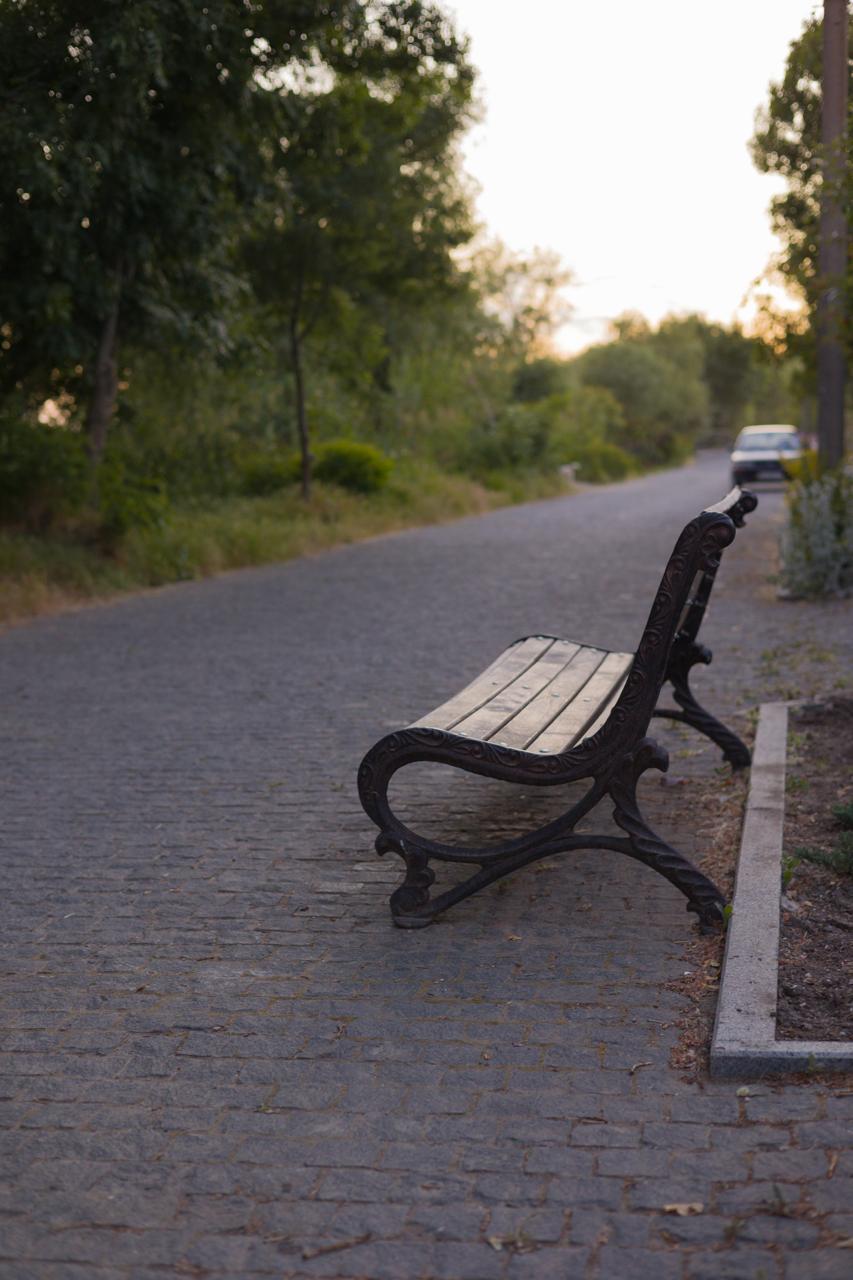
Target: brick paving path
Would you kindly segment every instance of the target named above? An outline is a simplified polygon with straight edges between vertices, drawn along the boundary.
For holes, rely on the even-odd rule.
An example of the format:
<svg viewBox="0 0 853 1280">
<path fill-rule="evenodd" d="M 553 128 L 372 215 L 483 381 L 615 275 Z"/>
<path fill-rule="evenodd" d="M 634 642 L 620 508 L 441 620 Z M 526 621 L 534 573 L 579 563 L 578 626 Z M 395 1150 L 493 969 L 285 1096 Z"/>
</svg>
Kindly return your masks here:
<svg viewBox="0 0 853 1280">
<path fill-rule="evenodd" d="M 371 856 L 373 830 L 358 806 L 353 780 L 361 754 L 381 732 L 427 710 L 517 635 L 547 629 L 611 647 L 633 649 L 666 555 L 682 522 L 726 489 L 725 460 L 710 454 L 692 469 L 369 543 L 279 567 L 181 586 L 12 630 L 1 636 L 4 776 L 0 1120 L 0 1277 L 4 1280 L 98 1280 L 173 1276 L 475 1280 L 646 1280 L 847 1280 L 853 1254 L 834 1243 L 853 1234 L 852 1098 L 836 1085 L 754 1087 L 745 1101 L 734 1084 L 686 1084 L 667 1064 L 683 999 L 664 988 L 683 971 L 690 926 L 682 898 L 661 879 L 615 855 L 587 854 L 539 865 L 454 908 L 439 924 L 412 934 L 391 928 L 386 905 L 399 868 Z M 766 582 L 779 496 L 770 493 L 725 560 L 705 638 L 715 649 L 715 665 L 700 677 L 716 709 L 835 685 L 851 672 L 851 606 L 778 604 Z M 424 770 L 408 786 L 407 803 L 438 824 L 508 826 L 514 813 L 504 788 Z M 694 853 L 689 788 L 649 790 L 660 830 Z M 705 1208 L 694 1216 L 663 1214 L 664 1204 L 697 1201 Z M 709 745 L 690 764 L 710 773 L 719 762 Z"/>
</svg>

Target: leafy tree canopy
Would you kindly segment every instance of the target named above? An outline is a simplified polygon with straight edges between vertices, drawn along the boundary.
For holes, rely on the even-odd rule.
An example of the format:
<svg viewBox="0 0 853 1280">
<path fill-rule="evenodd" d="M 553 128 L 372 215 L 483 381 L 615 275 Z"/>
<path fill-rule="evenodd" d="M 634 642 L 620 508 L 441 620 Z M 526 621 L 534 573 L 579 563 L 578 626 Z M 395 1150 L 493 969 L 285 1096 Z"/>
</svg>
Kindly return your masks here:
<svg viewBox="0 0 853 1280">
<path fill-rule="evenodd" d="M 229 340 L 223 317 L 237 284 L 229 257 L 229 223 L 258 188 L 256 133 L 275 132 L 275 114 L 304 69 L 349 62 L 368 22 L 362 5 L 314 0 L 208 0 L 204 7 L 189 0 L 11 0 L 0 8 L 0 119 L 4 140 L 0 164 L 0 321 L 3 335 L 0 386 L 19 385 L 43 396 L 47 372 L 55 384 L 72 385 L 89 400 L 90 428 L 102 438 L 115 396 L 117 342 L 182 340 L 223 347 Z"/>
<path fill-rule="evenodd" d="M 806 23 L 800 36 L 791 45 L 782 81 L 771 85 L 767 104 L 758 112 L 751 147 L 754 162 L 760 170 L 782 176 L 788 189 L 770 203 L 774 227 L 784 246 L 778 264 L 785 278 L 806 300 L 812 312 L 816 306 L 818 283 L 818 232 L 822 178 L 821 116 L 822 98 L 822 19 L 814 18 Z M 853 128 L 847 127 L 846 203 L 849 210 L 853 191 Z M 853 31 L 851 27 L 848 61 L 850 80 L 848 87 L 849 110 L 853 113 Z M 813 357 L 813 326 L 804 343 L 797 340 L 797 329 L 792 329 L 793 345 L 804 348 L 810 362 Z M 853 303 L 853 273 L 847 272 L 847 316 Z M 848 359 L 853 353 L 853 337 L 847 325 Z"/>
</svg>

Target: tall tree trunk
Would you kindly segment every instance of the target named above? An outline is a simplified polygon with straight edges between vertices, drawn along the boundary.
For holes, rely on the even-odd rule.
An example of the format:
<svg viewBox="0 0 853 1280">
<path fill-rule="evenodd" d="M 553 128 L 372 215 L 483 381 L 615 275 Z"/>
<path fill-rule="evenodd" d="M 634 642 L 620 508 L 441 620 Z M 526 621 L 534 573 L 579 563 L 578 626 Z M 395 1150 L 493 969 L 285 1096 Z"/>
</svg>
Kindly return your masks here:
<svg viewBox="0 0 853 1280">
<path fill-rule="evenodd" d="M 115 296 L 103 321 L 99 338 L 94 370 L 94 383 L 87 416 L 88 448 L 92 462 L 97 463 L 103 454 L 111 421 L 116 407 L 118 378 L 117 363 L 117 339 L 121 289 L 121 277 L 120 272 Z"/>
<path fill-rule="evenodd" d="M 824 0 L 823 37 L 822 112 L 823 178 L 821 196 L 819 255 L 820 294 L 818 304 L 818 436 L 821 461 L 828 467 L 840 466 L 844 456 L 845 360 L 844 337 L 844 300 L 847 263 L 847 222 L 844 204 L 848 68 L 848 17 L 847 0 Z"/>
<path fill-rule="evenodd" d="M 295 386 L 295 404 L 301 463 L 301 492 L 304 500 L 309 501 L 311 494 L 312 470 L 312 457 L 310 450 L 306 408 L 303 360 L 303 334 L 300 327 L 300 321 L 302 298 L 302 279 L 300 274 L 297 285 L 290 317 L 290 354 Z"/>
</svg>

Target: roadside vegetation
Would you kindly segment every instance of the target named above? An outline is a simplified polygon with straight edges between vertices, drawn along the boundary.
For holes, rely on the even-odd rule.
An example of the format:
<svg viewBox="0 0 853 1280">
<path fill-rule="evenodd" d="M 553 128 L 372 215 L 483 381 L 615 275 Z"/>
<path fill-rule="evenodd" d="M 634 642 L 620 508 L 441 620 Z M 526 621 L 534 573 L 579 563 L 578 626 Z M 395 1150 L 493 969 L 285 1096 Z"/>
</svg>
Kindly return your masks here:
<svg viewBox="0 0 853 1280">
<path fill-rule="evenodd" d="M 767 106 L 759 113 L 751 150 L 757 167 L 784 179 L 786 189 L 771 202 L 771 217 L 782 247 L 773 267 L 790 291 L 803 302 L 801 311 L 781 316 L 768 307 L 764 315 L 767 331 L 779 350 L 800 361 L 808 386 L 813 388 L 820 300 L 826 284 L 819 272 L 819 232 L 827 157 L 821 139 L 823 19 L 815 17 L 806 22 L 800 35 L 791 45 L 781 80 L 771 85 Z M 853 482 L 848 456 L 838 467 L 822 467 L 816 456 L 809 456 L 795 472 L 788 496 L 788 518 L 782 541 L 782 587 L 786 595 L 805 598 L 849 593 L 853 588 Z M 847 129 L 842 200 L 849 216 L 853 175 L 853 130 Z M 853 257 L 849 255 L 843 287 L 846 317 L 853 313 Z M 853 328 L 848 322 L 841 330 L 848 372 L 853 366 Z M 853 28 L 848 25 L 848 96 L 853 102 Z"/>
<path fill-rule="evenodd" d="M 570 361 L 553 351 L 572 274 L 547 251 L 522 256 L 484 238 L 474 222 L 457 144 L 476 114 L 475 78 L 466 47 L 440 4 L 307 3 L 158 0 L 139 6 L 13 2 L 0 8 L 0 76 L 4 130 L 0 193 L 0 619 L 72 601 L 284 558 L 410 524 L 453 517 L 560 491 L 559 467 L 573 463 L 579 480 L 596 484 L 686 460 L 698 444 L 729 443 L 744 421 L 796 421 L 809 376 L 809 351 L 791 350 L 770 325 L 767 340 L 693 316 L 673 316 L 654 327 L 633 314 L 617 320 L 609 339 Z"/>
</svg>

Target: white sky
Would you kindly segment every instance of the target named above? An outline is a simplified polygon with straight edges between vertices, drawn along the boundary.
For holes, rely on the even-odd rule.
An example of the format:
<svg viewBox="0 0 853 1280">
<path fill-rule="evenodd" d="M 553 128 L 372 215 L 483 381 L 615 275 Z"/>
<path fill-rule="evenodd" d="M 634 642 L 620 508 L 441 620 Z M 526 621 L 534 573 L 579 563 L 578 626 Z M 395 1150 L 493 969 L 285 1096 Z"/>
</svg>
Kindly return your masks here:
<svg viewBox="0 0 853 1280">
<path fill-rule="evenodd" d="M 782 76 L 790 43 L 819 4 L 814 0 L 549 0 L 446 0 L 460 30 L 469 34 L 486 119 L 473 129 L 463 145 L 464 164 L 481 189 L 477 207 L 482 222 L 514 250 L 556 249 L 576 278 L 566 292 L 575 314 L 558 338 L 560 347 L 570 353 L 604 337 L 608 320 L 627 310 L 638 310 L 654 322 L 668 312 L 698 311 L 719 322 L 749 318 L 742 299 L 777 247 L 766 209 L 782 182 L 755 170 L 747 150 L 756 108 L 766 102 L 769 82 Z"/>
</svg>

